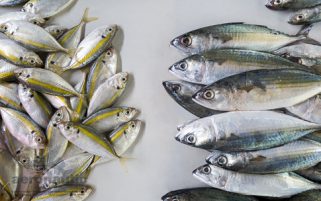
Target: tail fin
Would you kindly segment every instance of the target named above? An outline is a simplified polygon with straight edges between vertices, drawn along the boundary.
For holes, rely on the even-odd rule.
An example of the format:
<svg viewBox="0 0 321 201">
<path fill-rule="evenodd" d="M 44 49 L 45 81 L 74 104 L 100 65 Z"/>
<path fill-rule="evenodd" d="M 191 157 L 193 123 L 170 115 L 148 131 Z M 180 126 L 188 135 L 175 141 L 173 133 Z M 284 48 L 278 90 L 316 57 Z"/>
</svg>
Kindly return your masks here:
<svg viewBox="0 0 321 201">
<path fill-rule="evenodd" d="M 81 22 L 86 23 L 87 23 L 98 20 L 98 18 L 96 17 L 89 17 L 88 12 L 89 12 L 89 8 L 86 8 L 84 12 L 83 16 L 81 20 Z"/>
</svg>

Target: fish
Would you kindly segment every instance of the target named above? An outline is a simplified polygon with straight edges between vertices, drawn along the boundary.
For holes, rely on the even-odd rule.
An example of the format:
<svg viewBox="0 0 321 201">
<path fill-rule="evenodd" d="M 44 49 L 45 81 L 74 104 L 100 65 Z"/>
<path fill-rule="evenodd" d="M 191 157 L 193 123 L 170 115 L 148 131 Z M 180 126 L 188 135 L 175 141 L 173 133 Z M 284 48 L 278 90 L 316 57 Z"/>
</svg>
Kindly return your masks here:
<svg viewBox="0 0 321 201">
<path fill-rule="evenodd" d="M 319 143 L 321 143 L 321 131 L 316 131 L 312 133 L 311 133 L 308 135 L 304 136 L 304 139 L 307 139 L 315 141 Z"/>
<path fill-rule="evenodd" d="M 20 165 L 29 170 L 38 171 L 42 171 L 45 169 L 44 164 L 44 157 L 43 152 L 26 146 L 17 140 L 8 130 L 4 124 L 2 124 L 1 127 L 1 131 L 5 139 L 6 146 L 8 150 L 12 156 Z"/>
<path fill-rule="evenodd" d="M 115 128 L 115 130 L 110 133 L 107 134 L 107 138 L 111 143 L 114 149 L 118 156 L 123 157 L 126 152 L 130 149 L 137 140 L 139 136 L 140 131 L 142 127 L 142 121 L 138 120 L 133 120 L 119 126 Z M 114 159 L 109 158 L 102 158 L 98 156 L 95 156 L 94 162 L 91 164 L 91 168 L 95 167 L 96 165 L 108 162 Z"/>
<path fill-rule="evenodd" d="M 187 145 L 212 151 L 216 150 L 232 152 L 243 151 L 252 151 L 266 149 L 279 146 L 296 140 L 320 129 L 320 124 L 311 123 L 282 113 L 271 111 L 238 111 L 236 112 L 232 112 L 219 114 L 204 118 L 195 120 L 178 127 L 178 132 L 175 139 L 180 142 Z"/>
<path fill-rule="evenodd" d="M 109 108 L 101 110 L 91 115 L 85 119 L 82 123 L 87 126 L 89 126 L 93 128 L 97 131 L 101 133 L 107 132 L 112 130 L 116 128 L 122 124 L 127 122 L 131 120 L 138 114 L 138 110 L 134 108 L 128 107 L 117 107 L 115 108 Z"/>
<path fill-rule="evenodd" d="M 36 149 L 43 149 L 45 146 L 47 142 L 46 138 L 40 127 L 24 113 L 8 108 L 1 107 L 0 110 L 1 116 L 5 125 L 10 133 L 20 142 L 28 147 Z"/>
<path fill-rule="evenodd" d="M 62 159 L 67 149 L 68 145 L 68 141 L 61 133 L 58 127 L 58 123 L 71 121 L 70 113 L 69 113 L 67 108 L 65 107 L 60 107 L 54 114 L 51 118 L 46 130 L 46 134 L 48 141 L 47 147 L 46 147 L 45 151 L 46 161 L 46 165 L 47 169 L 53 166 Z"/>
<path fill-rule="evenodd" d="M 293 106 L 302 102 L 320 93 L 321 91 L 321 76 L 310 72 L 290 69 L 281 69 L 279 70 L 262 70 L 246 72 L 222 79 L 202 89 L 193 96 L 194 101 L 199 104 L 214 110 L 224 111 L 247 110 L 270 110 Z"/>
<path fill-rule="evenodd" d="M 44 189 L 54 188 L 56 187 L 65 185 L 65 184 L 78 176 L 86 170 L 90 165 L 94 157 L 92 154 L 86 153 L 81 153 L 83 154 L 76 155 L 68 159 L 62 161 L 57 164 L 45 172 L 42 178 L 40 183 L 40 187 Z"/>
<path fill-rule="evenodd" d="M 88 186 L 80 185 L 76 185 L 78 186 L 64 186 L 50 189 L 46 191 L 40 193 L 34 196 L 31 200 L 32 201 L 61 201 L 65 200 L 72 201 L 82 201 L 89 197 L 93 191 L 92 187 Z"/>
<path fill-rule="evenodd" d="M 267 69 L 293 69 L 308 70 L 308 68 L 304 66 L 298 64 L 276 55 L 269 53 L 260 52 L 249 50 L 225 49 L 219 50 L 213 50 L 202 54 L 190 56 L 176 63 L 169 68 L 169 71 L 178 78 L 188 82 L 190 82 L 198 84 L 209 85 L 217 81 L 227 77 L 245 72 L 256 70 Z"/>
<path fill-rule="evenodd" d="M 43 96 L 39 93 L 33 90 L 22 84 L 19 84 L 19 87 L 18 92 L 19 98 L 24 108 L 28 114 L 37 124 L 43 128 L 47 128 L 48 122 L 49 124 L 50 119 L 53 114 L 53 110 L 51 106 Z"/>
<path fill-rule="evenodd" d="M 87 35 L 81 42 L 77 48 L 73 57 L 68 67 L 63 69 L 65 70 L 63 71 L 82 68 L 93 61 L 97 58 L 111 46 L 111 43 L 117 31 L 118 30 L 117 25 L 112 25 L 110 26 L 104 26 L 97 28 Z"/>
<path fill-rule="evenodd" d="M 80 94 L 66 81 L 61 77 L 55 73 L 49 70 L 37 68 L 22 68 L 24 69 L 19 69 L 15 71 L 16 78 L 23 84 L 24 84 L 30 88 L 38 92 L 44 93 L 52 95 L 68 97 L 76 96 L 80 96 Z"/>
<path fill-rule="evenodd" d="M 231 153 L 218 151 L 213 151 L 209 157 L 205 160 L 209 163 L 223 168 L 235 171 L 240 172 L 255 174 L 273 174 L 277 173 L 290 172 L 310 168 L 318 164 L 321 160 L 321 143 L 316 142 L 309 140 L 299 140 L 284 145 L 282 146 L 269 149 L 251 152 L 235 152 Z"/>
<path fill-rule="evenodd" d="M 52 95 L 43 93 L 43 95 L 50 103 L 54 108 L 59 109 L 60 107 L 64 107 L 71 108 L 70 101 L 67 97 L 59 96 Z"/>
<path fill-rule="evenodd" d="M 321 191 L 319 190 L 310 190 L 312 191 L 308 191 L 298 195 L 296 195 L 289 199 L 289 201 L 321 201 Z"/>
<path fill-rule="evenodd" d="M 90 99 L 91 99 L 95 91 L 103 82 L 111 77 L 115 74 L 117 70 L 118 62 L 119 57 L 117 52 L 114 48 L 110 48 L 100 56 L 97 59 L 93 64 L 90 69 L 88 76 L 87 88 L 86 91 L 89 98 Z"/>
<path fill-rule="evenodd" d="M 275 174 L 262 175 L 258 174 L 254 174 L 240 173 L 220 168 L 213 165 L 204 165 L 193 171 L 193 176 L 197 179 L 215 188 L 223 190 L 228 192 L 237 193 L 245 195 L 259 196 L 279 198 L 287 198 L 300 193 L 310 190 L 320 189 L 320 185 L 312 182 L 292 172 Z"/>
<path fill-rule="evenodd" d="M 61 25 L 50 25 L 46 27 L 45 26 L 45 30 L 52 35 L 55 39 L 59 39 L 61 35 L 62 36 L 68 29 L 67 28 Z"/>
<path fill-rule="evenodd" d="M 29 0 L 0 0 L 0 6 L 5 6 L 3 7 L 8 6 L 16 6 L 24 3 L 28 1 Z"/>
<path fill-rule="evenodd" d="M 219 111 L 212 110 L 202 106 L 196 103 L 192 100 L 192 96 L 197 92 L 205 86 L 203 85 L 195 84 L 184 81 L 179 80 L 177 81 L 165 81 L 164 80 L 163 85 L 168 94 L 181 106 L 188 111 L 194 115 L 201 118 L 209 116 L 220 113 Z"/>
<path fill-rule="evenodd" d="M 1 83 L 0 86 L 0 104 L 1 102 L 4 106 L 21 111 L 24 111 L 24 108 L 18 95 L 18 85 L 16 84 L 10 84 L 10 86 L 8 86 L 8 83 Z"/>
<path fill-rule="evenodd" d="M 79 148 L 87 152 L 98 156 L 110 158 L 119 158 L 111 144 L 105 136 L 99 133 L 90 127 L 77 123 L 71 122 L 59 122 L 57 126 L 60 130 L 60 131 L 71 143 L 75 145 Z"/>
<path fill-rule="evenodd" d="M 12 64 L 3 59 L 0 59 L 0 81 L 9 81 L 14 80 L 15 77 L 14 72 L 16 70 L 20 68 L 20 67 L 14 64 Z"/>
<path fill-rule="evenodd" d="M 5 187 L 1 189 L 4 190 L 8 193 L 9 193 L 10 197 L 13 198 L 18 190 L 18 181 L 21 174 L 21 168 L 18 163 L 10 154 L 7 150 L 3 149 L 1 150 L 0 151 L 0 158 L 2 164 L 4 164 L 0 166 L 0 185 Z"/>
<path fill-rule="evenodd" d="M 12 201 L 10 194 L 5 190 L 4 191 L 4 187 L 0 185 L 0 190 L 1 188 L 0 193 L 0 200 L 5 201 Z"/>
<path fill-rule="evenodd" d="M 319 162 L 319 164 L 313 167 L 306 169 L 298 170 L 294 172 L 305 178 L 314 182 L 321 183 L 321 165 Z"/>
<path fill-rule="evenodd" d="M 320 115 L 321 111 L 321 99 L 320 95 L 317 95 L 303 102 L 290 107 L 287 107 L 286 110 L 292 114 L 301 118 L 308 121 L 315 123 L 321 124 L 321 119 Z"/>
<path fill-rule="evenodd" d="M 304 8 L 308 8 L 316 6 L 321 4 L 321 1 L 319 0 L 303 0 L 305 1 L 299 0 L 268 0 L 266 7 L 273 10 L 285 10 L 289 9 L 292 10 L 296 10 Z"/>
<path fill-rule="evenodd" d="M 14 11 L 16 12 L 11 12 L 5 13 L 1 15 L 0 16 L 0 24 L 2 24 L 10 21 L 17 20 L 22 20 L 27 21 L 31 23 L 35 24 L 39 26 L 42 26 L 46 21 L 38 15 L 30 13 L 18 11 Z"/>
<path fill-rule="evenodd" d="M 59 43 L 64 47 L 72 50 L 77 48 L 79 44 L 83 39 L 85 35 L 86 25 L 90 22 L 97 20 L 97 18 L 88 16 L 88 7 L 84 12 L 83 16 L 79 24 L 70 29 L 63 34 L 58 40 Z M 56 52 L 54 53 L 50 53 L 47 57 L 45 65 L 45 68 L 57 73 L 60 74 L 63 72 L 63 69 L 68 67 L 72 59 L 69 54 L 62 52 Z"/>
<path fill-rule="evenodd" d="M 14 64 L 21 66 L 38 67 L 42 67 L 43 63 L 41 59 L 36 53 L 32 51 L 27 49 L 13 41 L 8 39 L 0 39 L 0 56 L 6 60 L 11 62 Z"/>
<path fill-rule="evenodd" d="M 85 96 L 81 96 L 79 97 L 72 97 L 70 98 L 71 106 L 72 109 L 77 116 L 77 120 L 81 120 L 86 114 L 87 109 L 88 105 L 87 97 Z M 82 75 L 82 76 L 79 81 L 74 88 L 80 94 L 84 94 L 86 93 L 86 89 L 87 73 L 83 72 Z"/>
<path fill-rule="evenodd" d="M 288 22 L 289 23 L 293 25 L 299 25 L 310 24 L 315 23 L 321 21 L 321 13 L 320 11 L 321 7 L 319 4 L 318 6 L 310 8 L 303 9 L 295 12 L 290 18 Z M 321 5 L 321 2 L 320 3 Z"/>
<path fill-rule="evenodd" d="M 210 26 L 202 28 L 189 32 L 177 37 L 171 41 L 171 45 L 182 52 L 188 55 L 197 54 L 216 49 L 228 48 L 239 49 L 246 49 L 267 52 L 271 52 L 284 46 L 292 43 L 301 41 L 312 40 L 307 36 L 311 28 L 312 27 L 307 27 L 306 29 L 302 30 L 296 35 L 291 35 L 260 25 L 248 24 L 236 22 L 238 23 L 228 23 Z"/>
<path fill-rule="evenodd" d="M 77 1 L 75 0 L 57 0 L 53 1 L 43 0 L 30 0 L 23 6 L 22 11 L 40 15 L 41 16 L 44 18 L 50 18 L 57 15 L 65 10 Z"/>
<path fill-rule="evenodd" d="M 61 51 L 69 54 L 72 52 L 66 49 L 60 45 L 58 41 L 45 30 L 43 28 L 29 22 L 20 20 L 15 20 L 4 23 L 0 25 L 0 32 L 3 33 L 11 39 L 19 43 L 20 43 L 26 47 L 36 51 L 45 52 L 56 52 Z"/>
<path fill-rule="evenodd" d="M 102 109 L 107 108 L 113 105 L 122 94 L 124 91 L 128 82 L 129 73 L 125 72 L 121 72 L 116 74 L 104 82 L 97 88 L 92 97 L 89 103 L 88 109 L 87 112 L 87 116 L 88 116 Z"/>
<path fill-rule="evenodd" d="M 161 198 L 164 201 L 259 201 L 256 198 L 233 193 L 231 193 L 216 189 L 212 188 L 194 188 L 192 189 L 183 189 L 169 192 Z"/>
</svg>

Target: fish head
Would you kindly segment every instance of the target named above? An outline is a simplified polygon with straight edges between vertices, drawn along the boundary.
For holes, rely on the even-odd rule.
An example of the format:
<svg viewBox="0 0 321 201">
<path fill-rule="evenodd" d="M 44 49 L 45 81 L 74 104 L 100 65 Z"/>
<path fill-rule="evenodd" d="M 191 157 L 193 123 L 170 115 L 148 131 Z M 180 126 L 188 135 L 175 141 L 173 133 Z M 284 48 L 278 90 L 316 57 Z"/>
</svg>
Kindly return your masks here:
<svg viewBox="0 0 321 201">
<path fill-rule="evenodd" d="M 39 15 L 33 15 L 29 20 L 29 22 L 39 26 L 41 26 L 45 24 L 46 20 L 44 19 Z"/>
<path fill-rule="evenodd" d="M 122 122 L 127 122 L 134 118 L 136 115 L 137 113 L 138 115 L 138 110 L 134 108 L 122 108 L 118 114 L 117 112 L 117 119 Z"/>
<path fill-rule="evenodd" d="M 36 13 L 36 8 L 35 4 L 36 0 L 31 0 L 29 1 L 25 4 L 21 10 L 23 12 L 35 13 L 34 14 Z"/>
<path fill-rule="evenodd" d="M 205 32 L 197 31 L 193 31 L 177 37 L 170 42 L 170 45 L 181 51 L 186 54 L 196 54 L 201 52 L 203 48 L 208 46 L 207 41 L 209 40 L 208 36 L 209 37 Z"/>
<path fill-rule="evenodd" d="M 198 55 L 193 55 L 176 63 L 169 68 L 169 71 L 173 74 L 180 79 L 185 80 L 190 82 L 199 83 L 203 81 L 205 75 L 206 67 L 206 62 L 204 58 L 202 56 Z"/>
<path fill-rule="evenodd" d="M 118 55 L 116 49 L 112 47 L 108 48 L 102 55 L 101 57 L 102 59 L 102 63 L 103 61 L 104 65 L 109 66 L 111 64 L 117 63 L 118 57 Z"/>
<path fill-rule="evenodd" d="M 42 131 L 38 129 L 39 130 L 34 129 L 36 130 L 31 130 L 30 133 L 29 138 L 30 136 L 29 142 L 31 147 L 36 147 L 40 149 L 44 149 L 46 144 L 47 144 L 47 140 L 45 136 L 42 132 Z"/>
<path fill-rule="evenodd" d="M 50 27 L 47 27 L 46 29 L 52 36 L 57 37 L 58 37 L 66 31 L 67 31 L 67 28 L 62 26 L 54 26 Z"/>
<path fill-rule="evenodd" d="M 215 134 L 212 127 L 208 122 L 204 120 L 204 121 L 195 120 L 183 125 L 179 125 L 177 134 L 175 137 L 176 140 L 184 144 L 195 147 L 204 148 L 211 148 L 213 144 L 215 141 Z"/>
<path fill-rule="evenodd" d="M 267 4 L 266 5 L 267 8 L 274 10 L 283 10 L 287 8 L 288 4 L 292 2 L 294 0 L 268 0 Z"/>
<path fill-rule="evenodd" d="M 75 123 L 69 122 L 61 122 L 57 123 L 57 126 L 62 134 L 66 137 L 67 135 L 67 137 L 70 136 L 68 137 L 76 136 L 78 132 L 79 134 L 79 129 L 73 124 Z"/>
<path fill-rule="evenodd" d="M 57 124 L 61 122 L 67 122 L 71 120 L 70 114 L 67 107 L 60 107 L 54 114 L 51 119 L 51 121 L 54 127 L 57 127 Z"/>
<path fill-rule="evenodd" d="M 44 157 L 37 154 L 35 149 L 25 148 L 21 148 L 23 149 L 16 150 L 16 155 L 15 157 L 18 162 L 23 166 L 28 169 L 31 169 L 37 171 L 43 171 L 45 168 Z"/>
<path fill-rule="evenodd" d="M 140 131 L 142 124 L 142 122 L 138 120 L 134 120 L 127 123 L 126 133 L 131 134 L 133 136 L 137 136 Z"/>
<path fill-rule="evenodd" d="M 184 101 L 185 99 L 190 99 L 200 88 L 201 90 L 201 85 L 191 83 L 179 80 L 180 81 L 165 81 L 164 80 L 163 85 L 166 90 L 171 96 L 175 97 L 176 100 L 180 100 Z M 189 100 L 185 100 L 187 101 Z"/>
<path fill-rule="evenodd" d="M 207 164 L 207 165 L 202 166 L 193 171 L 193 176 L 207 184 L 211 184 L 212 187 L 224 188 L 224 187 L 228 181 L 228 171 L 216 166 Z"/>
<path fill-rule="evenodd" d="M 8 34 L 12 32 L 13 26 L 11 22 L 5 22 L 7 23 L 0 24 L 0 32 L 6 34 Z"/>
<path fill-rule="evenodd" d="M 316 13 L 314 9 L 304 9 L 297 12 L 293 15 L 290 18 L 288 22 L 289 23 L 295 25 L 302 25 L 308 22 L 315 17 L 317 13 Z"/>
<path fill-rule="evenodd" d="M 35 95 L 33 90 L 32 89 L 27 87 L 27 86 L 23 84 L 19 84 L 18 90 L 19 92 L 19 97 L 27 101 L 28 100 L 32 99 L 34 96 Z"/>
<path fill-rule="evenodd" d="M 106 81 L 110 82 L 111 85 L 118 90 L 122 90 L 126 87 L 128 80 L 129 74 L 126 72 L 120 72 L 113 76 L 109 79 Z"/>
<path fill-rule="evenodd" d="M 215 83 L 210 86 L 203 88 L 193 95 L 193 101 L 205 107 L 206 107 L 218 110 L 219 110 L 228 106 L 225 105 L 229 103 L 229 98 L 230 90 L 227 86 L 223 86 L 223 87 L 218 84 Z"/>
<path fill-rule="evenodd" d="M 98 33 L 100 36 L 101 34 L 101 38 L 104 40 L 109 41 L 112 39 L 113 39 L 113 38 L 118 30 L 118 26 L 116 25 L 111 25 L 107 27 L 104 27 L 101 29 L 100 30 Z"/>
<path fill-rule="evenodd" d="M 41 67 L 43 65 L 43 61 L 42 60 L 36 53 L 32 52 L 26 52 L 24 55 L 19 58 L 20 61 L 23 65 L 33 67 Z"/>
<path fill-rule="evenodd" d="M 90 194 L 94 191 L 93 190 L 90 186 L 84 186 L 82 187 L 78 190 L 73 192 L 70 194 L 72 199 L 72 200 L 76 200 L 78 201 L 85 200 L 88 196 L 89 198 Z"/>
<path fill-rule="evenodd" d="M 225 153 L 220 151 L 214 150 L 216 151 L 212 151 L 211 155 L 206 159 L 207 163 L 211 164 L 227 169 L 229 169 L 233 167 L 235 168 L 237 167 L 239 168 L 244 167 L 245 159 L 244 155 L 240 153 L 239 154 L 235 153 Z"/>
<path fill-rule="evenodd" d="M 31 75 L 31 71 L 27 68 L 18 68 L 20 69 L 16 69 L 14 72 L 15 75 L 18 80 L 22 82 L 27 82 Z"/>
</svg>

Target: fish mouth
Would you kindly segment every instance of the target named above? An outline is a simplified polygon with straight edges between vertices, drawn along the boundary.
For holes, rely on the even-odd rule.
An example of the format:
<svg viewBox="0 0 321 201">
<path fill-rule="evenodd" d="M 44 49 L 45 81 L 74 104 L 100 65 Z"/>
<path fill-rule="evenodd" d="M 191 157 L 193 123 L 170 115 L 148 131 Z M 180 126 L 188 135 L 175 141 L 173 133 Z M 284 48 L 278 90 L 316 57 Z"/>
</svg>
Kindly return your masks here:
<svg viewBox="0 0 321 201">
<path fill-rule="evenodd" d="M 211 164 L 212 164 L 212 156 L 209 156 L 205 159 L 206 163 Z"/>
</svg>

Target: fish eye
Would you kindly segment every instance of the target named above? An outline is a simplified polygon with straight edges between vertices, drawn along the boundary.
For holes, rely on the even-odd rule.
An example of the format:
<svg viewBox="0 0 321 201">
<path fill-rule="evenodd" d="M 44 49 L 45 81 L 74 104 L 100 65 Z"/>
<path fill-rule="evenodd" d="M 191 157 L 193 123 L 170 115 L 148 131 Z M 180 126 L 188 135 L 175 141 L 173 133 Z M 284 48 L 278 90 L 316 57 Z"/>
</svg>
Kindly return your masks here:
<svg viewBox="0 0 321 201">
<path fill-rule="evenodd" d="M 18 156 L 21 152 L 21 150 L 17 150 L 16 153 Z"/>
<path fill-rule="evenodd" d="M 205 174 L 210 174 L 211 172 L 211 167 L 207 165 L 208 166 L 204 166 L 201 171 Z"/>
<path fill-rule="evenodd" d="M 111 28 L 109 28 L 108 31 L 111 32 L 114 30 Z"/>
<path fill-rule="evenodd" d="M 41 141 L 42 143 L 42 140 L 39 136 L 38 138 L 37 136 L 36 141 L 40 143 Z"/>
<path fill-rule="evenodd" d="M 206 90 L 203 95 L 204 98 L 208 100 L 209 100 L 213 99 L 215 95 L 213 91 L 211 90 Z"/>
<path fill-rule="evenodd" d="M 29 78 L 30 77 L 29 73 L 27 76 L 26 74 L 26 78 Z"/>
<path fill-rule="evenodd" d="M 32 98 L 35 96 L 32 94 L 30 94 L 29 97 Z"/>
<path fill-rule="evenodd" d="M 57 127 L 57 124 L 55 123 L 54 122 L 53 127 Z"/>
<path fill-rule="evenodd" d="M 61 113 L 57 113 L 57 116 L 60 117 L 61 115 Z"/>
<path fill-rule="evenodd" d="M 188 135 L 186 139 L 189 144 L 194 144 L 196 141 L 196 137 L 193 135 Z"/>
<path fill-rule="evenodd" d="M 281 4 L 281 0 L 278 0 L 274 1 L 274 4 L 276 5 Z"/>
<path fill-rule="evenodd" d="M 19 60 L 22 61 L 23 59 L 23 57 L 19 57 Z"/>
<path fill-rule="evenodd" d="M 60 33 L 60 30 L 58 29 L 57 28 L 56 33 Z"/>
<path fill-rule="evenodd" d="M 27 163 L 27 159 L 22 159 L 22 163 Z"/>
<path fill-rule="evenodd" d="M 34 6 L 33 3 L 29 3 L 28 7 L 29 6 L 31 8 Z"/>
<path fill-rule="evenodd" d="M 135 124 L 134 123 L 130 126 L 133 128 L 135 128 Z"/>
<path fill-rule="evenodd" d="M 104 35 L 100 36 L 104 39 L 107 37 Z"/>
<path fill-rule="evenodd" d="M 106 54 L 109 56 L 113 55 L 112 54 L 111 51 L 108 50 Z"/>
<path fill-rule="evenodd" d="M 303 15 L 298 15 L 297 18 L 299 20 L 303 19 Z"/>
<path fill-rule="evenodd" d="M 186 62 L 183 62 L 179 64 L 179 68 L 184 71 L 186 70 L 188 66 Z"/>
<path fill-rule="evenodd" d="M 66 128 L 68 131 L 70 128 L 69 124 Z"/>
<path fill-rule="evenodd" d="M 129 115 L 130 113 L 130 111 L 128 109 L 126 112 L 126 115 Z"/>
<path fill-rule="evenodd" d="M 126 76 L 125 78 L 124 76 L 122 79 L 123 82 L 126 82 L 127 80 Z"/>
<path fill-rule="evenodd" d="M 29 61 L 33 64 L 35 61 L 32 59 Z"/>
<path fill-rule="evenodd" d="M 181 90 L 181 86 L 176 84 L 177 85 L 173 85 L 172 88 L 174 92 L 177 92 Z"/>
<path fill-rule="evenodd" d="M 82 189 L 80 193 L 83 194 L 86 192 L 83 190 Z"/>
<path fill-rule="evenodd" d="M 50 61 L 50 64 L 55 64 L 55 61 Z"/>
<path fill-rule="evenodd" d="M 228 160 L 226 156 L 219 156 L 217 160 L 218 165 L 223 166 L 227 164 Z"/>
<path fill-rule="evenodd" d="M 184 36 L 183 38 L 182 36 L 181 43 L 187 47 L 189 47 L 192 43 L 192 39 L 188 36 Z"/>
</svg>

